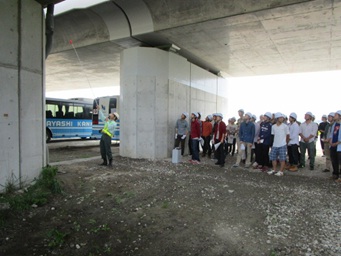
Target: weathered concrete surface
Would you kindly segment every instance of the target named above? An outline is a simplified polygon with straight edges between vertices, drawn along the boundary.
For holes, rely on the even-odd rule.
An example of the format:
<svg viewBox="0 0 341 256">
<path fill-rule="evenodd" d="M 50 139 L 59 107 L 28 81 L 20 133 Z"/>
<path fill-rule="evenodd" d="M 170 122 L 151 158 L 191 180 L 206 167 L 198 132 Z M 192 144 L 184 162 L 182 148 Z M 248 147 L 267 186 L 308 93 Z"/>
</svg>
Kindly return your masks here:
<svg viewBox="0 0 341 256">
<path fill-rule="evenodd" d="M 5 22 L 0 22 L 0 30 L 3 34 L 0 38 L 0 45 L 3 46 L 0 52 L 0 105 L 1 109 L 0 122 L 1 137 L 0 142 L 0 191 L 4 190 L 8 184 L 15 185 L 24 185 L 30 182 L 40 173 L 41 169 L 45 164 L 45 126 L 43 117 L 45 113 L 43 101 L 44 93 L 43 81 L 44 59 L 43 17 L 42 8 L 38 2 L 31 0 L 26 1 L 14 0 L 9 1 L 0 1 L 0 15 Z"/>
<path fill-rule="evenodd" d="M 233 76 L 242 76 L 337 70 L 341 68 L 341 1 L 326 0 L 304 1 L 220 1 L 216 0 L 208 1 L 172 1 L 143 0 L 107 2 L 84 10 L 74 10 L 56 17 L 56 39 L 53 51 L 58 52 L 68 50 L 72 51 L 52 54 L 47 61 L 47 91 L 89 87 L 88 78 L 92 87 L 101 87 L 108 84 L 119 86 L 119 78 L 120 64 L 118 56 L 122 50 L 138 45 L 151 46 L 158 46 L 173 43 L 182 48 L 178 53 L 193 63 L 213 73 L 223 72 Z M 80 52 L 81 65 L 74 60 L 75 54 L 69 42 L 72 38 L 74 45 Z M 87 72 L 88 80 L 83 74 Z M 69 68 L 75 72 L 68 72 Z M 99 45 L 86 46 L 100 43 Z"/>
</svg>

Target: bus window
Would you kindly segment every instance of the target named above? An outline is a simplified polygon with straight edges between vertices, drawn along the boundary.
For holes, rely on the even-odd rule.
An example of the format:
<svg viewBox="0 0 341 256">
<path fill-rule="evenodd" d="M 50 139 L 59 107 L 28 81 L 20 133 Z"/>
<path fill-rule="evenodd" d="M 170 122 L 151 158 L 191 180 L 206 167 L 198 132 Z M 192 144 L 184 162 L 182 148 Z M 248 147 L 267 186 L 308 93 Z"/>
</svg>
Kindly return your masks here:
<svg viewBox="0 0 341 256">
<path fill-rule="evenodd" d="M 109 104 L 109 113 L 113 113 L 116 112 L 117 106 L 117 99 L 116 97 L 112 97 L 111 99 L 110 97 Z"/>
</svg>

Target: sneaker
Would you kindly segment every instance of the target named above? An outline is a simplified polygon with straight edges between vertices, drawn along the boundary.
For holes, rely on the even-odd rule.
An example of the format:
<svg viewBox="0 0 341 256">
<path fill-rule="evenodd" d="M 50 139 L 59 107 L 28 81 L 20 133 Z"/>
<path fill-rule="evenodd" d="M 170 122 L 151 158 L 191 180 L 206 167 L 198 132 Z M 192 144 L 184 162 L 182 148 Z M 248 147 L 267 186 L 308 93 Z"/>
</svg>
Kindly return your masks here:
<svg viewBox="0 0 341 256">
<path fill-rule="evenodd" d="M 250 164 L 244 164 L 246 165 L 243 167 L 248 168 L 250 167 Z"/>
<path fill-rule="evenodd" d="M 310 166 L 310 170 L 314 170 L 314 166 Z"/>
<path fill-rule="evenodd" d="M 276 173 L 276 171 L 272 170 L 271 170 L 267 172 L 267 174 L 272 175 Z"/>
<path fill-rule="evenodd" d="M 279 171 L 273 175 L 277 176 L 283 176 L 285 174 L 281 171 Z"/>
<path fill-rule="evenodd" d="M 336 182 L 341 183 L 341 178 L 339 178 L 335 180 Z"/>
<path fill-rule="evenodd" d="M 328 169 L 324 169 L 323 172 L 330 172 L 330 170 Z"/>
<path fill-rule="evenodd" d="M 194 160 L 193 159 L 192 164 L 200 164 L 200 162 L 196 160 Z"/>
<path fill-rule="evenodd" d="M 187 162 L 193 163 L 194 160 L 191 159 Z"/>
<path fill-rule="evenodd" d="M 240 166 L 238 165 L 240 164 L 235 164 L 231 167 L 235 167 L 235 168 Z"/>
<path fill-rule="evenodd" d="M 304 168 L 306 166 L 301 164 L 297 167 L 300 168 Z"/>
<path fill-rule="evenodd" d="M 258 164 L 257 162 L 254 162 L 252 165 L 253 168 L 257 168 Z"/>
</svg>

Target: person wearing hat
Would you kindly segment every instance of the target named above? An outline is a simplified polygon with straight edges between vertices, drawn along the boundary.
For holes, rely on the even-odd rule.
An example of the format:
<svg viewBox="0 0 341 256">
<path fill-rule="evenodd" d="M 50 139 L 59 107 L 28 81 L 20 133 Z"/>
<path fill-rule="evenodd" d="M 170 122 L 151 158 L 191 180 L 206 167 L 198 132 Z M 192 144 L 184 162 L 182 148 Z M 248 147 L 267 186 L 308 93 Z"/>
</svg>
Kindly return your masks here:
<svg viewBox="0 0 341 256">
<path fill-rule="evenodd" d="M 225 140 L 226 136 L 226 124 L 222 121 L 223 117 L 224 116 L 220 113 L 217 113 L 217 123 L 216 128 L 214 132 L 214 138 L 213 136 L 214 144 L 217 145 L 217 143 L 220 143 L 218 147 L 216 149 L 216 154 L 217 162 L 214 164 L 224 167 L 225 162 L 224 145 Z"/>
<path fill-rule="evenodd" d="M 108 166 L 112 166 L 112 160 L 113 162 L 111 147 L 111 140 L 114 135 L 114 132 L 117 126 L 118 125 L 116 121 L 118 120 L 119 116 L 115 111 L 115 113 L 111 113 L 110 112 L 109 117 L 105 117 L 99 105 L 97 105 L 97 107 L 100 119 L 104 121 L 104 127 L 101 131 L 102 135 L 100 141 L 100 151 L 103 162 L 99 165 L 105 166 L 110 165 Z M 108 163 L 109 160 L 109 165 Z"/>
<path fill-rule="evenodd" d="M 255 133 L 255 125 L 251 121 L 252 114 L 248 112 L 247 112 L 244 117 L 244 121 L 241 123 L 238 136 L 239 136 L 240 146 L 238 150 L 238 153 L 236 163 L 232 166 L 234 167 L 238 167 L 242 159 L 243 155 L 246 155 L 246 159 L 245 166 L 246 168 L 250 167 L 251 163 L 251 151 L 254 139 Z"/>
<path fill-rule="evenodd" d="M 294 172 L 298 171 L 298 166 L 299 154 L 298 150 L 299 144 L 299 133 L 300 129 L 298 124 L 296 121 L 297 117 L 296 113 L 291 113 L 289 116 L 289 134 L 290 132 L 288 145 L 287 150 L 288 148 L 289 164 L 290 165 L 288 170 Z"/>
<path fill-rule="evenodd" d="M 331 128 L 334 122 L 334 118 L 335 114 L 336 113 L 332 112 L 328 114 L 327 119 L 327 124 L 325 128 L 324 137 L 324 143 L 325 149 L 324 151 L 326 160 L 325 169 L 324 168 L 323 172 L 330 172 L 331 169 L 332 171 L 332 165 L 330 155 L 330 150 L 329 137 L 331 132 Z"/>
<path fill-rule="evenodd" d="M 260 130 L 259 135 L 257 141 L 258 146 L 259 144 L 259 153 L 260 155 L 258 164 L 257 168 L 263 171 L 267 171 L 268 170 L 269 162 L 269 153 L 270 147 L 272 144 L 272 137 L 271 133 L 272 125 L 271 119 L 272 121 L 272 113 L 268 112 L 267 111 L 264 115 L 264 120 L 260 125 Z"/>
<path fill-rule="evenodd" d="M 211 158 L 211 149 L 210 145 L 212 130 L 213 128 L 212 123 L 212 119 L 213 119 L 212 115 L 208 115 L 205 119 L 204 123 L 203 121 L 202 124 L 202 138 L 204 141 L 203 149 L 203 153 L 202 156 L 205 157 L 207 152 L 209 158 L 210 156 Z"/>
<path fill-rule="evenodd" d="M 198 113 L 194 112 L 191 115 L 191 127 L 190 131 L 192 151 L 192 159 L 189 161 L 194 164 L 198 164 L 200 163 L 199 152 L 199 141 L 201 138 L 201 130 L 200 125 L 198 121 Z"/>
<path fill-rule="evenodd" d="M 270 161 L 272 161 L 272 167 L 273 169 L 267 172 L 269 175 L 274 174 L 277 176 L 283 176 L 285 167 L 285 163 L 287 151 L 287 144 L 289 140 L 289 134 L 290 136 L 289 127 L 284 122 L 284 116 L 283 114 L 279 112 L 275 114 L 276 124 L 272 125 L 271 133 L 273 136 L 273 144 L 270 153 Z M 276 171 L 277 167 L 277 160 L 281 161 L 280 162 L 280 169 L 278 172 Z"/>
<path fill-rule="evenodd" d="M 315 143 L 315 139 L 317 132 L 318 128 L 317 124 L 313 122 L 312 117 L 313 119 L 313 115 L 310 111 L 305 114 L 305 122 L 303 122 L 300 126 L 300 131 L 299 135 L 301 139 L 300 140 L 299 145 L 300 143 L 300 163 L 299 168 L 304 168 L 305 166 L 305 154 L 308 149 L 308 153 L 310 160 L 310 170 L 314 170 L 315 158 L 315 150 L 316 152 Z"/>
<path fill-rule="evenodd" d="M 323 121 L 319 123 L 318 128 L 318 132 L 320 136 L 320 143 L 323 154 L 322 156 L 324 157 L 325 155 L 324 143 L 325 135 L 325 130 L 327 123 L 328 125 L 327 119 L 327 115 L 323 115 L 321 119 Z"/>
<path fill-rule="evenodd" d="M 332 178 L 338 182 L 341 182 L 340 176 L 341 152 L 341 134 L 340 130 L 341 114 L 341 110 L 339 110 L 335 112 L 334 117 L 334 122 L 331 128 L 331 132 L 329 136 L 330 152 L 331 160 L 333 168 L 333 174 Z"/>
<path fill-rule="evenodd" d="M 260 153 L 259 144 L 257 143 L 260 131 L 260 123 L 256 122 L 257 118 L 256 115 L 253 114 L 251 120 L 252 124 L 253 122 L 255 126 L 255 134 L 253 143 L 251 153 L 251 162 L 254 161 L 254 162 L 252 165 L 254 169 L 258 169 L 257 168 L 259 164 L 258 163 L 260 160 Z"/>
<path fill-rule="evenodd" d="M 188 117 L 188 113 L 187 112 L 183 112 L 181 115 L 181 116 L 177 121 L 175 127 L 175 141 L 174 148 L 179 147 L 180 142 L 181 144 L 181 154 L 183 157 L 185 148 L 185 143 L 186 137 L 188 133 L 189 127 L 188 123 L 186 119 Z"/>
<path fill-rule="evenodd" d="M 231 154 L 229 155 L 234 156 L 235 150 L 236 140 L 237 126 L 235 123 L 237 118 L 233 117 L 229 119 L 227 127 L 227 150 L 226 155 Z"/>
<path fill-rule="evenodd" d="M 236 138 L 237 150 L 239 153 L 240 149 L 240 145 L 239 132 L 241 123 L 244 121 L 244 111 L 243 109 L 239 109 L 238 112 L 239 119 L 238 117 L 237 122 L 237 127 Z"/>
</svg>

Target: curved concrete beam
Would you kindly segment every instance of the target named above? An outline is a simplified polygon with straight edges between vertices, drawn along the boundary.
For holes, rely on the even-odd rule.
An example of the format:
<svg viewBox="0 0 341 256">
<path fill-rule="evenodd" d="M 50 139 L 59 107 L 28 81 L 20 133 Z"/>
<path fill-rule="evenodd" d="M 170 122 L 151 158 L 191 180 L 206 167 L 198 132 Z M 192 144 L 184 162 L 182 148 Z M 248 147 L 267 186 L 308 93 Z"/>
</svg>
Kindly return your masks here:
<svg viewBox="0 0 341 256">
<path fill-rule="evenodd" d="M 54 45 L 52 51 L 54 53 L 72 49 L 70 42 L 72 40 L 74 47 L 77 48 L 105 42 L 126 39 L 141 34 L 153 32 L 154 29 L 151 15 L 148 8 L 142 0 L 138 0 L 131 3 L 133 1 L 110 1 L 102 3 L 98 5 L 83 9 L 72 10 L 66 13 L 59 15 L 55 19 L 55 28 Z M 135 39 L 131 39 L 135 45 L 136 44 Z"/>
</svg>

